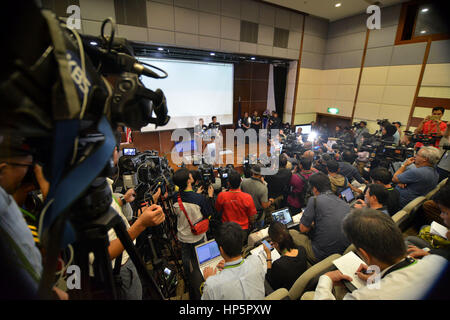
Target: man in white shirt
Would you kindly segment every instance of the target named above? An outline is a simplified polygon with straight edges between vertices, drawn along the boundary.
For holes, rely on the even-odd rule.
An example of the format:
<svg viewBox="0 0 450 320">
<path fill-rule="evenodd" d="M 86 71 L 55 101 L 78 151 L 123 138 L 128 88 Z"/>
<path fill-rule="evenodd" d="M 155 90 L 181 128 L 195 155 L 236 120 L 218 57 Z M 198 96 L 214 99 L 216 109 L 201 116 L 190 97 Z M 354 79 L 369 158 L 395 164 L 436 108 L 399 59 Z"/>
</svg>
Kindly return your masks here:
<svg viewBox="0 0 450 320">
<path fill-rule="evenodd" d="M 265 293 L 264 281 L 266 272 L 257 255 L 250 255 L 247 259 L 243 259 L 241 254 L 244 239 L 244 235 L 239 224 L 232 222 L 223 223 L 217 232 L 216 239 L 221 255 L 224 259 L 217 268 L 222 270 L 217 274 L 217 270 L 207 267 L 204 271 L 204 276 L 205 282 L 203 288 L 202 300 L 260 300 L 264 299 Z"/>
<path fill-rule="evenodd" d="M 353 277 L 357 277 L 364 281 L 367 285 L 346 294 L 343 300 L 417 300 L 424 299 L 443 275 L 448 266 L 445 258 L 435 255 L 430 255 L 420 260 L 416 260 L 407 256 L 406 247 L 400 230 L 390 217 L 376 210 L 370 209 L 357 209 L 350 213 L 344 220 L 342 225 L 345 235 L 357 247 L 357 252 L 367 265 L 361 264 L 355 275 L 344 275 L 338 270 L 329 272 L 321 276 L 315 291 L 314 300 L 334 300 L 335 298 L 332 292 L 333 286 L 342 285 L 343 280 L 351 281 Z M 366 274 L 369 265 L 373 269 L 380 269 L 378 274 Z"/>
</svg>

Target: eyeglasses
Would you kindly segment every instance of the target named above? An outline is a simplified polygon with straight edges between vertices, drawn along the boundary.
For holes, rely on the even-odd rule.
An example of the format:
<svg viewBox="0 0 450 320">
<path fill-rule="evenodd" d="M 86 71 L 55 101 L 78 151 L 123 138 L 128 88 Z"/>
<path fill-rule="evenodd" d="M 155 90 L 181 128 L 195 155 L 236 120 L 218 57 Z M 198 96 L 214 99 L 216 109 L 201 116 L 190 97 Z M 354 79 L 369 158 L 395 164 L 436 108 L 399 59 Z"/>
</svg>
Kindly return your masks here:
<svg viewBox="0 0 450 320">
<path fill-rule="evenodd" d="M 8 162 L 4 162 L 8 164 L 8 165 L 15 166 L 21 166 L 30 167 L 34 167 L 35 164 L 33 163 L 27 163 L 29 164 L 23 163 Z"/>
</svg>

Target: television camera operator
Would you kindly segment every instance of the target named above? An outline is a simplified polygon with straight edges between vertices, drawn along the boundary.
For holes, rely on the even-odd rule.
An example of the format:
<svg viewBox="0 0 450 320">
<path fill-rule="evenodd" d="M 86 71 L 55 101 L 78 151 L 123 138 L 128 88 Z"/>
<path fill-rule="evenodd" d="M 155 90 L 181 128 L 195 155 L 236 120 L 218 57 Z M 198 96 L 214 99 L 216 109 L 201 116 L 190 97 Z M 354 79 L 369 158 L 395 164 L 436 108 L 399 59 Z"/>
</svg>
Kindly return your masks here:
<svg viewBox="0 0 450 320">
<path fill-rule="evenodd" d="M 417 128 L 414 133 L 417 135 L 429 135 L 442 136 L 446 130 L 447 126 L 446 122 L 442 120 L 445 110 L 443 107 L 434 107 L 432 110 L 432 114 L 424 118 L 421 122 Z M 416 143 L 416 148 L 420 147 L 424 145 L 421 141 Z M 436 139 L 434 146 L 439 147 L 439 139 Z"/>
<path fill-rule="evenodd" d="M 33 156 L 30 146 L 26 145 L 23 138 L 0 135 L 0 250 L 0 255 L 9 259 L 2 262 L 0 268 L 0 279 L 1 287 L 7 289 L 0 294 L 1 299 L 34 299 L 37 291 L 43 268 L 41 252 L 36 245 L 33 235 L 26 222 L 18 205 L 12 195 L 18 191 L 22 184 L 27 173 L 31 170 L 36 170 L 36 165 L 33 161 Z M 53 286 L 54 298 L 68 300 L 67 293 Z"/>
</svg>

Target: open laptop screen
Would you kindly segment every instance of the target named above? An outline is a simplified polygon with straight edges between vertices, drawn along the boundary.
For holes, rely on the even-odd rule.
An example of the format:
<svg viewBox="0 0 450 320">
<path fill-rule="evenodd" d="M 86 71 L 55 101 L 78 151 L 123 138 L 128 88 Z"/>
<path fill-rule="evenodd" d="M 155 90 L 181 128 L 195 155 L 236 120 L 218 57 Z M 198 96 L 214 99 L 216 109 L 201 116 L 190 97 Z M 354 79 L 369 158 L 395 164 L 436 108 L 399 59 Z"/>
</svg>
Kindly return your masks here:
<svg viewBox="0 0 450 320">
<path fill-rule="evenodd" d="M 274 221 L 276 221 L 280 222 L 284 224 L 287 224 L 293 221 L 288 208 L 284 208 L 273 212 L 272 211 L 272 216 Z"/>
<path fill-rule="evenodd" d="M 215 258 L 220 255 L 220 252 L 216 241 L 210 241 L 196 247 L 196 251 L 199 262 L 200 265 L 206 262 Z"/>
<path fill-rule="evenodd" d="M 354 196 L 352 191 L 350 187 L 347 188 L 341 192 L 341 195 L 344 200 L 349 203 L 354 200 Z"/>
</svg>

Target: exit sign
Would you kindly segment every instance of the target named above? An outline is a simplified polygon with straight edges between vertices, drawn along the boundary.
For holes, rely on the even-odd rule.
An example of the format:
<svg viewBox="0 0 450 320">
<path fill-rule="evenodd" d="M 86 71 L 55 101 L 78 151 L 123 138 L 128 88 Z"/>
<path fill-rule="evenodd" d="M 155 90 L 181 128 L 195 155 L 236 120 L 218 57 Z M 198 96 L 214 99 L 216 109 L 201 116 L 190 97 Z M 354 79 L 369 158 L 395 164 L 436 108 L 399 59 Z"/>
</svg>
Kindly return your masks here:
<svg viewBox="0 0 450 320">
<path fill-rule="evenodd" d="M 329 108 L 328 107 L 327 112 L 333 114 L 337 114 L 339 113 L 339 109 L 337 108 Z"/>
</svg>

